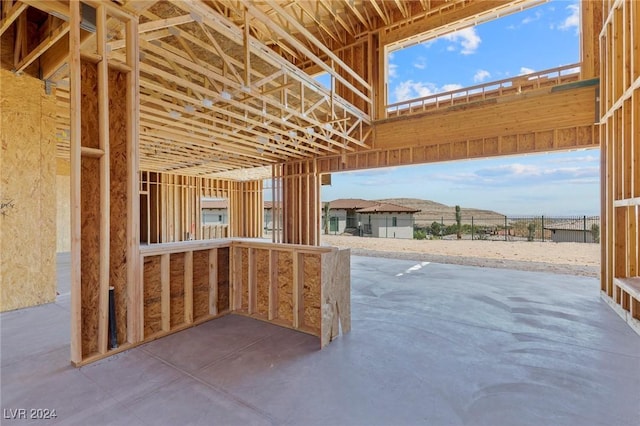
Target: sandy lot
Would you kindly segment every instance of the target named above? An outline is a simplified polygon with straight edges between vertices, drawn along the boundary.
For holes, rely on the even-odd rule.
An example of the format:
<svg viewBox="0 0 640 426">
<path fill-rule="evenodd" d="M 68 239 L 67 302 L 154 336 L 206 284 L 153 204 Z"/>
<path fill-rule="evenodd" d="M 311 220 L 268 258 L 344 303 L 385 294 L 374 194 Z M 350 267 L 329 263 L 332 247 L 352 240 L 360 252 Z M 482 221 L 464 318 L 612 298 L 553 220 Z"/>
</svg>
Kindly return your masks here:
<svg viewBox="0 0 640 426">
<path fill-rule="evenodd" d="M 462 240 L 410 240 L 367 238 L 334 235 L 322 235 L 322 244 L 352 249 L 352 254 L 359 255 L 396 258 L 475 266 L 513 269 L 598 277 L 600 270 L 600 246 L 596 244 L 512 241 Z"/>
</svg>

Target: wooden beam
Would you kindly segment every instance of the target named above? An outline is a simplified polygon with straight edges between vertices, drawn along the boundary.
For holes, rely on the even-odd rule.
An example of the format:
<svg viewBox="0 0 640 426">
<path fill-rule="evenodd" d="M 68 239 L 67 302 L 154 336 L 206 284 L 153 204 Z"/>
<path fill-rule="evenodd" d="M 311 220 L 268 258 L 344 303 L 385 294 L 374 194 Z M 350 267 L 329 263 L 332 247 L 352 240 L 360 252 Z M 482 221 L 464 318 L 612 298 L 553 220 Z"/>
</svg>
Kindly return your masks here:
<svg viewBox="0 0 640 426">
<path fill-rule="evenodd" d="M 109 78 L 108 61 L 106 57 L 106 11 L 104 7 L 98 7 L 96 11 L 97 45 L 97 52 L 102 58 L 97 67 L 98 80 L 97 84 L 98 106 L 98 125 L 99 147 L 103 154 L 99 160 L 100 204 L 100 234 L 99 249 L 100 263 L 99 306 L 98 353 L 105 353 L 107 349 L 109 312 L 110 260 L 110 199 L 111 195 L 110 172 L 109 107 Z"/>
<path fill-rule="evenodd" d="M 125 23 L 126 39 L 126 63 L 132 69 L 127 74 L 126 112 L 127 162 L 127 280 L 128 284 L 127 305 L 127 329 L 130 343 L 141 342 L 144 336 L 143 283 L 139 280 L 141 268 L 139 252 L 140 236 L 139 175 L 139 142 L 140 102 L 139 95 L 140 91 L 139 62 L 139 42 L 138 23 L 137 19 L 130 19 Z"/>
<path fill-rule="evenodd" d="M 170 253 L 161 254 L 160 266 L 161 270 L 161 325 L 162 331 L 168 331 L 171 329 L 170 316 L 171 297 L 170 282 Z"/>
<path fill-rule="evenodd" d="M 184 259 L 184 322 L 187 324 L 192 324 L 194 319 L 193 308 L 194 299 L 193 298 L 193 251 L 186 251 Z"/>
<path fill-rule="evenodd" d="M 17 73 L 22 71 L 37 59 L 52 46 L 59 40 L 68 33 L 70 28 L 68 23 L 62 23 L 58 28 L 51 32 L 49 36 L 46 38 L 23 59 L 19 63 L 16 67 Z"/>
<path fill-rule="evenodd" d="M 22 13 L 28 6 L 28 5 L 22 2 L 16 2 L 11 9 L 7 12 L 5 16 L 0 23 L 0 37 Z"/>
<path fill-rule="evenodd" d="M 79 363 L 83 360 L 82 345 L 82 310 L 81 259 L 81 228 L 82 224 L 81 205 L 81 112 L 80 37 L 80 3 L 72 0 L 69 5 L 71 14 L 70 19 L 71 26 L 69 36 L 70 44 L 69 48 L 70 90 L 70 177 L 71 187 L 70 191 L 71 237 L 71 330 L 70 358 L 72 363 Z"/>
<path fill-rule="evenodd" d="M 352 78 L 363 86 L 368 91 L 372 90 L 370 84 L 348 66 L 328 48 L 317 40 L 307 29 L 294 19 L 276 3 L 272 0 L 265 0 L 267 4 L 289 23 L 308 40 L 313 44 Z M 274 30 L 280 36 L 302 52 L 327 72 L 332 75 L 353 92 L 367 102 L 371 102 L 370 97 L 362 92 L 354 86 L 334 69 L 328 66 L 302 43 L 297 39 L 293 37 L 281 28 L 274 26 Z M 242 0 L 250 13 L 257 18 L 266 24 L 273 22 L 266 14 L 246 0 Z"/>
<path fill-rule="evenodd" d="M 209 315 L 218 315 L 218 297 L 219 292 L 218 285 L 218 248 L 213 249 L 209 250 Z"/>
</svg>

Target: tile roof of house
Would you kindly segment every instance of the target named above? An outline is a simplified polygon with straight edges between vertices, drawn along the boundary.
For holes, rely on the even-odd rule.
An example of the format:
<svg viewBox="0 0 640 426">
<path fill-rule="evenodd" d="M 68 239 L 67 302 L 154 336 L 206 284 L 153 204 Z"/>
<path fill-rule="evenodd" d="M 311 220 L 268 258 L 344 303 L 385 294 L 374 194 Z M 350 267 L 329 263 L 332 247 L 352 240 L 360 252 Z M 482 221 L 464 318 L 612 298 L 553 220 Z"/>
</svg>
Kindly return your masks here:
<svg viewBox="0 0 640 426">
<path fill-rule="evenodd" d="M 369 207 L 380 204 L 379 203 L 372 201 L 360 199 L 354 199 L 350 198 L 348 199 L 339 199 L 330 201 L 330 209 L 360 209 Z"/>
<path fill-rule="evenodd" d="M 272 201 L 264 201 L 264 208 L 267 209 L 273 209 L 274 205 L 274 202 Z M 275 203 L 277 208 L 281 208 L 282 207 L 282 203 L 281 202 L 277 202 Z"/>
<path fill-rule="evenodd" d="M 363 208 L 357 210 L 358 213 L 415 213 L 420 212 L 420 210 L 388 203 L 376 203 L 375 205 Z"/>
<path fill-rule="evenodd" d="M 224 209 L 228 208 L 228 201 L 227 199 L 223 199 L 221 200 L 202 200 L 201 203 L 201 208 L 204 209 Z"/>
</svg>

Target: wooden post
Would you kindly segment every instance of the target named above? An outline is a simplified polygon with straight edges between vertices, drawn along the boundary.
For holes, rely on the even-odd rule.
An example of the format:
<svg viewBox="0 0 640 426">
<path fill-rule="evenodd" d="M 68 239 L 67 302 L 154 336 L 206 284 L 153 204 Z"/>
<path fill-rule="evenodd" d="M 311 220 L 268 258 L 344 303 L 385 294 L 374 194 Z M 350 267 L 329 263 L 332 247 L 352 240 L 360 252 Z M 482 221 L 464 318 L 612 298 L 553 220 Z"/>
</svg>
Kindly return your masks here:
<svg viewBox="0 0 640 426">
<path fill-rule="evenodd" d="M 142 341 L 144 332 L 143 285 L 140 279 L 141 273 L 139 250 L 140 218 L 139 207 L 139 116 L 140 112 L 139 93 L 139 44 L 138 19 L 131 17 L 126 23 L 126 60 L 130 70 L 127 74 L 127 121 L 126 125 L 127 135 L 127 252 L 127 287 L 128 291 L 127 304 L 127 326 L 128 342 L 135 343 Z"/>
<path fill-rule="evenodd" d="M 81 162 L 81 98 L 80 51 L 80 2 L 75 0 L 69 2 L 70 14 L 69 51 L 70 95 L 70 169 L 71 234 L 71 350 L 70 357 L 72 362 L 77 364 L 82 361 L 82 342 L 81 325 L 82 321 L 81 298 Z"/>
<path fill-rule="evenodd" d="M 96 9 L 97 45 L 97 52 L 101 59 L 97 65 L 98 85 L 98 107 L 99 147 L 102 151 L 99 162 L 100 186 L 100 271 L 98 341 L 98 352 L 103 354 L 107 351 L 108 335 L 108 330 L 110 271 L 110 166 L 109 141 L 109 98 L 108 63 L 106 43 L 106 12 L 105 7 L 101 6 Z"/>
<path fill-rule="evenodd" d="M 210 249 L 209 252 L 209 313 L 212 315 L 218 315 L 217 301 L 218 302 L 218 249 Z"/>
<path fill-rule="evenodd" d="M 161 255 L 161 316 L 162 330 L 166 332 L 170 330 L 170 301 L 171 297 L 170 290 L 170 254 L 166 253 Z"/>
<path fill-rule="evenodd" d="M 187 325 L 193 323 L 193 251 L 186 251 L 184 259 L 184 320 Z"/>
</svg>

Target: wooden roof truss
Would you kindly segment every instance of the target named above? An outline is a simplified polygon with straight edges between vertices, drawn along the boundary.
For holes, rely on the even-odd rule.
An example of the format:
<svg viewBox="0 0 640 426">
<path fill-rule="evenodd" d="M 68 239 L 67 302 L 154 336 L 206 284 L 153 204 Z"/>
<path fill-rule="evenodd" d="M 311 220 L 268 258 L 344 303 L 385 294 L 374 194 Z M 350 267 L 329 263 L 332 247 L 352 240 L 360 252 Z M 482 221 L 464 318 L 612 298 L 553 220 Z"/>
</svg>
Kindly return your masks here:
<svg viewBox="0 0 640 426">
<path fill-rule="evenodd" d="M 393 0 L 338 0 L 329 2 L 308 0 L 221 0 L 191 1 L 123 0 L 118 2 L 129 12 L 139 16 L 140 54 L 140 156 L 142 169 L 191 175 L 207 175 L 286 162 L 291 160 L 347 153 L 371 147 L 373 104 L 372 83 L 342 61 L 336 53 L 341 49 L 359 44 L 376 31 L 381 37 L 433 27 L 444 28 L 441 21 L 445 15 L 468 24 L 469 20 L 537 3 L 540 0 Z M 3 0 L 0 34 L 15 27 L 14 69 L 35 74 L 56 84 L 60 111 L 58 117 L 58 151 L 60 156 L 68 155 L 69 126 L 67 68 L 69 21 L 69 2 L 59 0 Z M 124 48 L 125 31 L 121 20 L 109 19 L 106 25 L 107 53 L 111 68 L 127 70 Z M 26 23 L 28 11 L 48 14 L 46 23 L 41 26 L 37 44 L 30 43 Z M 98 62 L 96 33 L 82 29 L 81 47 L 84 60 Z M 327 89 L 304 70 L 328 73 L 332 84 Z M 338 86 L 359 102 L 359 109 L 337 93 Z M 82 0 L 93 7 L 101 3 L 96 0 Z"/>
</svg>

